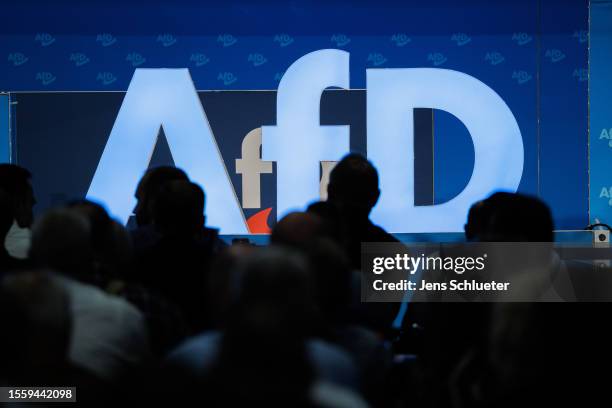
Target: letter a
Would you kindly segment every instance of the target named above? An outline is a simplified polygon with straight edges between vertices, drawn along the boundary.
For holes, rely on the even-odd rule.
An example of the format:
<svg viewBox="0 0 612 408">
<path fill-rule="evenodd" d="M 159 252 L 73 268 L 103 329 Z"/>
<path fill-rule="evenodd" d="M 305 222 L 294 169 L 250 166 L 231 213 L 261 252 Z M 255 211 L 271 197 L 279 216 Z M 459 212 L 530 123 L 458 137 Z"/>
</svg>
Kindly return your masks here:
<svg viewBox="0 0 612 408">
<path fill-rule="evenodd" d="M 206 191 L 207 219 L 210 225 L 220 228 L 223 234 L 247 234 L 246 223 L 210 126 L 189 73 L 188 69 L 136 69 L 88 191 L 87 198 L 105 203 L 111 213 L 125 223 L 131 214 L 135 204 L 134 194 L 138 181 L 148 166 L 155 147 L 160 127 L 163 127 L 173 159 L 176 165 L 186 171 L 192 181 L 200 185 Z"/>
</svg>

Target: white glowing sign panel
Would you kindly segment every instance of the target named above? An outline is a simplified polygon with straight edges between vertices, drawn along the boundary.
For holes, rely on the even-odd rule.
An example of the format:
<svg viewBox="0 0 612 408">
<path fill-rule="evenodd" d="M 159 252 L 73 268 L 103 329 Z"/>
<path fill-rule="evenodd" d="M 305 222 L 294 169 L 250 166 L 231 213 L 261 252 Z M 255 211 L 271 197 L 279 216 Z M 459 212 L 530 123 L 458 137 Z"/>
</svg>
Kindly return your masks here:
<svg viewBox="0 0 612 408">
<path fill-rule="evenodd" d="M 220 226 L 225 233 L 247 234 L 245 221 L 219 150 L 189 73 L 188 69 L 136 69 L 87 194 L 87 198 L 105 203 L 113 215 L 126 223 L 135 206 L 134 194 L 138 181 L 148 167 L 156 142 L 160 127 L 164 130 L 173 159 L 177 166 L 185 170 L 191 179 L 202 186 L 206 193 L 207 220 L 211 225 Z"/>
<path fill-rule="evenodd" d="M 517 191 L 522 175 L 524 156 L 522 137 L 516 120 L 505 102 L 489 87 L 472 76 L 452 70 L 425 68 L 412 69 L 367 69 L 367 147 L 368 157 L 379 170 L 381 197 L 372 214 L 373 220 L 393 232 L 451 232 L 462 231 L 470 205 L 498 190 Z M 414 206 L 414 135 L 413 108 L 435 108 L 451 113 L 464 123 L 471 136 L 475 151 L 473 172 L 467 186 L 457 197 L 443 204 L 428 206 Z"/>
<path fill-rule="evenodd" d="M 280 81 L 277 97 L 277 126 L 262 126 L 262 159 L 277 162 L 277 220 L 291 211 L 301 209 L 306 205 L 320 198 L 320 162 L 325 161 L 336 161 L 349 152 L 349 126 L 320 126 L 320 103 L 322 92 L 329 87 L 349 88 L 349 52 L 331 49 L 312 52 L 297 60 L 286 72 Z"/>
<path fill-rule="evenodd" d="M 392 232 L 424 232 L 461 231 L 469 206 L 496 190 L 517 190 L 523 170 L 523 144 L 517 122 L 507 105 L 493 90 L 473 77 L 456 71 L 429 69 L 367 69 L 367 155 L 379 169 L 382 195 L 372 214 L 375 221 Z M 135 205 L 133 194 L 139 179 L 149 164 L 160 126 L 164 129 L 174 162 L 205 188 L 207 195 L 207 221 L 226 234 L 246 234 L 248 228 L 207 119 L 187 69 L 137 69 L 131 82 L 86 197 L 106 203 L 111 213 L 126 222 Z M 337 161 L 349 151 L 349 126 L 320 126 L 320 101 L 323 90 L 329 87 L 349 88 L 349 53 L 339 50 L 319 50 L 306 55 L 295 62 L 284 75 L 277 91 L 277 126 L 262 126 L 262 156 L 236 160 L 236 169 L 243 178 L 253 178 L 270 171 L 270 162 L 275 161 L 277 168 L 277 217 L 295 209 L 300 209 L 320 196 L 320 163 Z M 459 195 L 447 203 L 431 206 L 414 206 L 414 137 L 413 108 L 433 108 L 447 111 L 463 122 L 471 135 L 475 152 L 475 164 L 469 183 Z M 250 197 L 248 206 L 255 205 L 257 200 Z M 248 165 L 256 159 L 258 166 Z"/>
</svg>

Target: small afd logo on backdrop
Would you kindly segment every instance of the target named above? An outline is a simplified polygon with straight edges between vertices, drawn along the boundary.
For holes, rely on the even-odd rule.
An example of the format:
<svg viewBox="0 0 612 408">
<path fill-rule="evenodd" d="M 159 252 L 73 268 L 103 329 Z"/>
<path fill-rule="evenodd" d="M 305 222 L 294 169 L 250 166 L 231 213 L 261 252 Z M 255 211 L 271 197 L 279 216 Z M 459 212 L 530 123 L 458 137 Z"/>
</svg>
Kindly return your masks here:
<svg viewBox="0 0 612 408">
<path fill-rule="evenodd" d="M 35 80 L 39 82 L 44 86 L 47 86 L 51 84 L 57 80 L 56 76 L 49 72 L 38 72 L 35 77 Z"/>
<path fill-rule="evenodd" d="M 504 62 L 505 61 L 505 57 L 499 52 L 495 51 L 491 52 L 488 52 L 485 56 L 485 61 L 494 66 L 498 65 Z"/>
<path fill-rule="evenodd" d="M 464 46 L 468 44 L 472 41 L 472 38 L 465 33 L 456 33 L 451 36 L 451 41 L 455 42 L 459 47 Z"/>
<path fill-rule="evenodd" d="M 99 72 L 96 77 L 96 81 L 100 82 L 102 85 L 106 86 L 111 84 L 117 81 L 117 78 L 113 73 L 109 72 Z"/>
<path fill-rule="evenodd" d="M 588 81 L 589 77 L 589 74 L 588 69 L 582 68 L 578 68 L 574 70 L 572 75 L 576 80 L 580 82 L 584 82 Z"/>
<path fill-rule="evenodd" d="M 218 74 L 217 79 L 217 80 L 222 82 L 224 86 L 228 86 L 233 84 L 239 79 L 231 72 L 222 72 Z"/>
<path fill-rule="evenodd" d="M 159 34 L 156 41 L 162 44 L 163 47 L 169 47 L 173 45 L 177 42 L 177 38 L 174 35 L 170 34 Z"/>
<path fill-rule="evenodd" d="M 189 61 L 193 63 L 196 67 L 200 67 L 205 65 L 209 63 L 210 62 L 210 58 L 206 55 L 202 53 L 192 53 L 189 59 Z"/>
<path fill-rule="evenodd" d="M 268 61 L 262 54 L 258 53 L 253 53 L 248 55 L 247 61 L 251 63 L 255 68 L 264 64 Z"/>
<path fill-rule="evenodd" d="M 512 75 L 512 79 L 517 81 L 518 84 L 521 85 L 525 84 L 532 80 L 532 75 L 525 71 L 521 70 L 519 71 L 514 71 Z"/>
<path fill-rule="evenodd" d="M 413 41 L 412 40 L 409 36 L 404 33 L 396 33 L 391 36 L 390 40 L 398 47 L 403 47 L 409 43 Z"/>
<path fill-rule="evenodd" d="M 108 47 L 111 46 L 117 42 L 117 38 L 111 34 L 109 33 L 101 33 L 96 36 L 96 42 L 101 44 L 103 48 L 104 47 Z"/>
<path fill-rule="evenodd" d="M 52 44 L 56 41 L 55 37 L 48 33 L 39 33 L 35 35 L 35 41 L 39 43 L 42 47 L 46 47 L 51 45 Z"/>
<path fill-rule="evenodd" d="M 514 33 L 512 36 L 512 40 L 518 44 L 519 46 L 523 46 L 532 42 L 533 41 L 533 37 L 527 33 L 523 32 L 517 32 L 519 33 Z"/>
<path fill-rule="evenodd" d="M 332 43 L 333 43 L 338 47 L 342 47 L 350 43 L 352 41 L 351 40 L 347 35 L 343 34 L 333 34 L 330 39 Z"/>
<path fill-rule="evenodd" d="M 84 65 L 89 63 L 90 61 L 86 54 L 82 53 L 72 53 L 71 55 L 70 53 L 69 61 L 73 62 L 76 67 L 80 67 Z"/>
<path fill-rule="evenodd" d="M 552 63 L 557 63 L 565 59 L 567 57 L 566 56 L 563 52 L 558 49 L 550 49 L 545 52 L 545 58 L 549 59 Z"/>
<path fill-rule="evenodd" d="M 29 58 L 22 53 L 20 52 L 9 53 L 7 60 L 13 63 L 13 66 L 20 66 L 26 63 L 29 59 Z"/>
<path fill-rule="evenodd" d="M 230 34 L 219 34 L 217 38 L 217 42 L 221 44 L 222 44 L 223 47 L 229 47 L 237 43 L 238 39 L 232 35 Z"/>
<path fill-rule="evenodd" d="M 442 54 L 443 53 L 436 52 L 428 54 L 427 60 L 431 62 L 434 66 L 440 66 L 444 64 L 448 61 L 447 57 Z"/>
<path fill-rule="evenodd" d="M 599 140 L 605 142 L 611 149 L 612 147 L 612 127 L 608 129 L 604 128 L 601 132 L 599 138 Z"/>
<path fill-rule="evenodd" d="M 131 63 L 132 67 L 136 67 L 140 66 L 146 62 L 146 58 L 144 58 L 140 53 L 134 52 L 130 52 L 126 57 L 126 61 Z"/>
<path fill-rule="evenodd" d="M 275 34 L 273 41 L 279 44 L 280 47 L 286 47 L 293 43 L 294 42 L 294 38 L 287 34 L 277 34 L 276 36 Z"/>
<path fill-rule="evenodd" d="M 612 186 L 608 187 L 602 187 L 602 189 L 600 193 L 600 199 L 606 200 L 608 201 L 608 205 L 612 206 Z"/>
<path fill-rule="evenodd" d="M 376 53 L 371 53 L 368 55 L 367 62 L 376 67 L 380 66 L 386 63 L 388 59 L 384 57 L 381 53 L 378 53 L 374 52 Z"/>
<path fill-rule="evenodd" d="M 588 32 L 585 30 L 575 30 L 573 34 L 573 38 L 575 38 L 579 43 L 583 44 L 588 42 Z"/>
</svg>

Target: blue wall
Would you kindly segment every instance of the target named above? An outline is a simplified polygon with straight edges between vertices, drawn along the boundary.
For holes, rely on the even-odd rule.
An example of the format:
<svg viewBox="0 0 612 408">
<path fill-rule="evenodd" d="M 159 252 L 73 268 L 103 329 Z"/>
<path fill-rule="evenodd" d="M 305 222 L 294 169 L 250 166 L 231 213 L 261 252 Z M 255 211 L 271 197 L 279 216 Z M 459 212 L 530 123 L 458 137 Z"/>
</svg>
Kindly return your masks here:
<svg viewBox="0 0 612 408">
<path fill-rule="evenodd" d="M 611 102 L 612 88 L 612 3 L 599 1 L 592 4 L 591 15 L 591 47 L 590 60 L 591 64 L 590 91 L 590 126 L 591 130 L 590 147 L 590 161 L 591 175 L 590 204 L 591 222 L 601 221 L 612 225 L 612 106 Z"/>
<path fill-rule="evenodd" d="M 516 116 L 525 141 L 525 173 L 519 190 L 541 196 L 553 208 L 557 229 L 581 228 L 588 223 L 587 80 L 588 0 L 420 1 L 275 1 L 210 3 L 198 1 L 95 1 L 66 1 L 55 2 L 25 1 L 3 6 L 3 13 L 10 17 L 0 29 L 0 90 L 15 91 L 126 90 L 135 67 L 189 67 L 197 89 L 276 89 L 281 75 L 294 60 L 311 51 L 323 48 L 342 48 L 351 52 L 351 88 L 365 88 L 365 69 L 372 67 L 415 67 L 432 66 L 463 71 L 483 81 L 501 95 Z M 450 115 L 435 111 L 435 203 L 447 201 L 459 192 L 471 174 L 473 151 L 465 127 Z"/>
</svg>

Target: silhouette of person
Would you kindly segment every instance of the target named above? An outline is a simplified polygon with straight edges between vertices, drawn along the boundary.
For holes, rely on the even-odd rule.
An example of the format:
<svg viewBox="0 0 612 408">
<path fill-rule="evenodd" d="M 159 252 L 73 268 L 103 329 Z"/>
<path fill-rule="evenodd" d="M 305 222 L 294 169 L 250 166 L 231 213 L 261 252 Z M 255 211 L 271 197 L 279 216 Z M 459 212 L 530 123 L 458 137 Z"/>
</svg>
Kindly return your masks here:
<svg viewBox="0 0 612 408">
<path fill-rule="evenodd" d="M 36 203 L 31 183 L 31 173 L 26 169 L 13 164 L 0 164 L 0 189 L 7 193 L 11 199 L 13 208 L 14 221 L 3 243 L 7 251 L 14 257 L 21 259 L 26 259 L 30 244 L 31 236 L 31 228 L 33 221 L 33 208 Z"/>
<path fill-rule="evenodd" d="M 369 218 L 369 214 L 377 202 L 380 195 L 378 173 L 372 164 L 364 157 L 358 154 L 353 153 L 344 157 L 332 170 L 328 186 L 328 202 L 338 207 L 343 218 L 347 236 L 347 252 L 351 266 L 355 269 L 359 269 L 361 261 L 361 242 L 399 242 L 382 228 L 373 224 Z"/>
<path fill-rule="evenodd" d="M 159 166 L 147 170 L 141 179 L 136 189 L 135 196 L 137 203 L 134 209 L 134 216 L 128 223 L 128 229 L 135 219 L 136 227 L 130 231 L 136 252 L 142 249 L 153 244 L 159 239 L 159 235 L 153 226 L 153 210 L 155 202 L 163 185 L 171 181 L 179 180 L 188 181 L 188 177 L 184 171 L 175 167 L 167 166 Z"/>
<path fill-rule="evenodd" d="M 205 299 L 207 275 L 213 255 L 219 246 L 217 231 L 204 227 L 205 219 L 204 213 L 205 195 L 201 187 L 188 181 L 176 180 L 164 184 L 159 191 L 153 206 L 152 223 L 159 238 L 155 243 L 141 250 L 137 255 L 139 265 L 138 278 L 144 285 L 161 293 L 179 306 L 193 332 L 203 329 L 205 324 Z"/>
<path fill-rule="evenodd" d="M 13 203 L 9 195 L 0 190 L 0 241 L 3 243 L 14 221 Z M 6 273 L 22 266 L 24 262 L 10 255 L 3 245 L 0 248 L 0 278 Z"/>
</svg>

